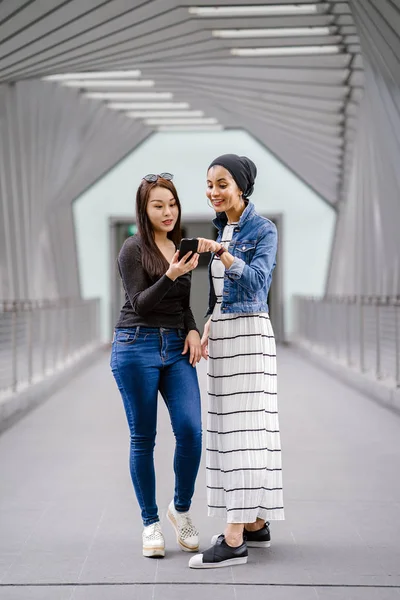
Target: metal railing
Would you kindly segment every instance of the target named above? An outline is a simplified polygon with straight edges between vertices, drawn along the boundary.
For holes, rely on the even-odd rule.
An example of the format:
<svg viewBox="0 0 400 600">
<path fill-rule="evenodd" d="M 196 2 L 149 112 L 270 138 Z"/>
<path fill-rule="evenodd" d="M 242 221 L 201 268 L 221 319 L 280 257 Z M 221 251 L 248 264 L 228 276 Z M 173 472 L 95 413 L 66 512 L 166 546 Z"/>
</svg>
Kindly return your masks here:
<svg viewBox="0 0 400 600">
<path fill-rule="evenodd" d="M 15 393 L 63 368 L 93 349 L 99 342 L 99 299 L 61 299 L 59 300 L 25 301 L 0 301 L 0 397 Z"/>
<path fill-rule="evenodd" d="M 295 340 L 312 350 L 325 354 L 335 360 L 364 373 L 368 373 L 395 386 L 400 388 L 400 297 L 336 297 L 336 296 L 320 298 L 296 296 L 294 300 L 295 306 Z"/>
</svg>

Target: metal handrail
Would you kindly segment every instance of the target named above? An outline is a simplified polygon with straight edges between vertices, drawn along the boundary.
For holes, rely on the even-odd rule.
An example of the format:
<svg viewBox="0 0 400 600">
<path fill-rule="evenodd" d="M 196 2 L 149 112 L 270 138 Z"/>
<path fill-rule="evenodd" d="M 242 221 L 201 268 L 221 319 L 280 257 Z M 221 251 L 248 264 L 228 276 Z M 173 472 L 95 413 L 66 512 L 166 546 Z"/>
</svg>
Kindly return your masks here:
<svg viewBox="0 0 400 600">
<path fill-rule="evenodd" d="M 99 315 L 100 303 L 99 299 L 64 298 L 55 300 L 46 299 L 38 300 L 0 300 L 0 397 L 15 393 L 60 370 L 93 349 L 99 342 L 100 336 Z"/>
<path fill-rule="evenodd" d="M 400 305 L 400 296 L 338 296 L 328 295 L 322 298 L 310 296 L 294 296 L 295 314 L 295 341 L 318 353 L 322 353 L 339 362 L 375 377 L 400 388 L 400 339 L 399 335 Z"/>
</svg>

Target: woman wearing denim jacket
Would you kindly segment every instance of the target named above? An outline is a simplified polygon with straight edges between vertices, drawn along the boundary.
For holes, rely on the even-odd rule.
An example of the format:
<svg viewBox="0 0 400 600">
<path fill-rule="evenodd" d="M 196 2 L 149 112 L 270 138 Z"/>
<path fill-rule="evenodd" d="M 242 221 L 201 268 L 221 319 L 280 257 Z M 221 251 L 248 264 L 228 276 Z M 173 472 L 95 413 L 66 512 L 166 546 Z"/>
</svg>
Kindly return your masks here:
<svg viewBox="0 0 400 600">
<path fill-rule="evenodd" d="M 213 536 L 211 548 L 193 557 L 188 564 L 193 568 L 208 568 L 230 566 L 247 562 L 247 547 L 270 547 L 269 520 L 284 520 L 280 439 L 277 406 L 277 381 L 275 340 L 268 312 L 267 299 L 275 263 L 277 244 L 277 232 L 274 223 L 256 213 L 254 206 L 248 199 L 252 192 L 257 171 L 253 162 L 247 158 L 229 154 L 214 160 L 207 171 L 207 195 L 217 213 L 214 223 L 219 232 L 217 240 L 200 239 L 198 252 L 209 251 L 213 253 L 209 268 L 210 290 L 208 314 L 212 315 L 206 324 L 202 340 L 203 357 L 208 358 L 209 407 L 207 429 L 207 491 L 209 516 L 226 517 L 227 523 L 224 535 Z"/>
<path fill-rule="evenodd" d="M 189 253 L 180 260 L 176 248 L 179 244 L 181 236 L 180 224 L 181 210 L 178 196 L 170 173 L 151 174 L 144 177 L 137 191 L 136 210 L 138 233 L 125 241 L 118 257 L 118 266 L 125 291 L 126 300 L 117 323 L 112 347 L 111 368 L 122 397 L 130 431 L 130 471 L 144 526 L 142 538 L 143 555 L 149 557 L 164 557 L 165 545 L 158 514 L 153 453 L 155 444 L 157 416 L 157 396 L 160 391 L 168 409 L 176 441 L 174 462 L 175 480 L 175 495 L 168 508 L 167 516 L 174 528 L 179 545 L 183 551 L 194 552 L 198 550 L 198 533 L 191 520 L 189 511 L 201 455 L 201 420 L 200 395 L 195 365 L 201 358 L 200 338 L 189 303 L 192 270 L 198 265 L 198 254 Z"/>
</svg>

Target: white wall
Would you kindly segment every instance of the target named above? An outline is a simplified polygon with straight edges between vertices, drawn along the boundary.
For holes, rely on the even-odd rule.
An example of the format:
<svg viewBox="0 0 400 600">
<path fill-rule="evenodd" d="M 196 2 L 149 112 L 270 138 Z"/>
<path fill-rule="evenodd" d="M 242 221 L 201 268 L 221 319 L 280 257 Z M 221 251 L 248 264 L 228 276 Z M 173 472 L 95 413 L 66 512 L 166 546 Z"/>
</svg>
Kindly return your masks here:
<svg viewBox="0 0 400 600">
<path fill-rule="evenodd" d="M 100 297 L 102 301 L 102 328 L 104 340 L 108 340 L 110 291 L 108 216 L 128 216 L 134 214 L 136 188 L 145 174 L 167 171 L 173 173 L 185 217 L 204 215 L 212 219 L 215 213 L 207 204 L 205 193 L 206 170 L 209 164 L 215 157 L 227 152 L 250 156 L 258 168 L 255 190 L 251 198 L 260 213 L 283 214 L 283 264 L 286 330 L 290 333 L 292 327 L 291 298 L 295 293 L 320 295 L 324 289 L 335 220 L 335 212 L 243 130 L 211 133 L 161 133 L 153 135 L 140 147 L 74 202 L 74 216 L 76 227 L 82 293 L 84 297 Z"/>
</svg>

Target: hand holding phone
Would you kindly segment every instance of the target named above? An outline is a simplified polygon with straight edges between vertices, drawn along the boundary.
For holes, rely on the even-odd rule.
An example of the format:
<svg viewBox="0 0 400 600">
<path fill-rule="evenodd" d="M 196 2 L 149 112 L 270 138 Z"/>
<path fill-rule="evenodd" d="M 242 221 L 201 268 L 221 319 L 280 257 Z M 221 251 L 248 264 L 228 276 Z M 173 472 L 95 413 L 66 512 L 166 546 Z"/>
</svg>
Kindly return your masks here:
<svg viewBox="0 0 400 600">
<path fill-rule="evenodd" d="M 190 259 L 192 258 L 194 253 L 198 252 L 198 239 L 196 238 L 182 238 L 179 248 L 179 260 L 181 260 L 184 256 L 190 252 L 192 253 L 189 258 Z"/>
<path fill-rule="evenodd" d="M 197 267 L 199 259 L 199 254 L 197 253 L 198 245 L 198 238 L 182 238 L 178 251 L 175 254 L 170 264 L 170 266 L 166 274 L 170 279 L 174 280 Z"/>
</svg>

